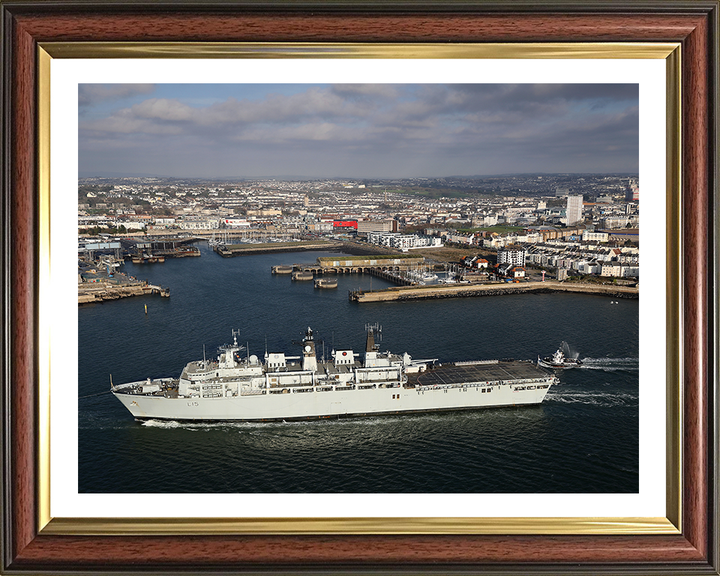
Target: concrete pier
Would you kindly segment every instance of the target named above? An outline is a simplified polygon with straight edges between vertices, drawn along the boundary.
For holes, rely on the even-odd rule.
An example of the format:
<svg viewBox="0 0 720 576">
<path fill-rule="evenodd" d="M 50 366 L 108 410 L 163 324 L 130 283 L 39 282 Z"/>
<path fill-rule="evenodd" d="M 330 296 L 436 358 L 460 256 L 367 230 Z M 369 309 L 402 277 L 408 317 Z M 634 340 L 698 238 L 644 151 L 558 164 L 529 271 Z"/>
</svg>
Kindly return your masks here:
<svg viewBox="0 0 720 576">
<path fill-rule="evenodd" d="M 385 290 L 371 291 L 352 291 L 348 294 L 350 300 L 358 303 L 449 298 L 488 296 L 527 293 L 538 293 L 565 292 L 604 295 L 616 298 L 639 298 L 639 288 L 626 286 L 570 283 L 553 281 L 545 282 L 499 283 L 483 284 L 435 285 L 430 286 L 394 287 Z"/>
</svg>

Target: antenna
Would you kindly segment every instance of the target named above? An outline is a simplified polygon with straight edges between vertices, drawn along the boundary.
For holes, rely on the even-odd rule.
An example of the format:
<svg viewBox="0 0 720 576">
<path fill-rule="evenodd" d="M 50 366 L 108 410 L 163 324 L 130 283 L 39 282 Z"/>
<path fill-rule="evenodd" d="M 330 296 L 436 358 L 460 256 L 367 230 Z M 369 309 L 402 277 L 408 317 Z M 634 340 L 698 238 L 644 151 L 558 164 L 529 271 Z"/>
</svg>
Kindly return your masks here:
<svg viewBox="0 0 720 576">
<path fill-rule="evenodd" d="M 203 344 L 203 365 L 207 364 L 206 363 L 205 346 L 205 344 Z"/>
<path fill-rule="evenodd" d="M 380 323 L 371 324 L 367 323 L 365 327 L 366 331 L 372 332 L 374 334 L 378 336 L 380 341 L 382 340 L 382 326 L 378 324 Z"/>
<path fill-rule="evenodd" d="M 238 346 L 237 345 L 237 336 L 240 335 L 240 330 L 238 329 L 239 330 L 232 329 L 232 334 L 234 338 L 234 345 Z"/>
</svg>

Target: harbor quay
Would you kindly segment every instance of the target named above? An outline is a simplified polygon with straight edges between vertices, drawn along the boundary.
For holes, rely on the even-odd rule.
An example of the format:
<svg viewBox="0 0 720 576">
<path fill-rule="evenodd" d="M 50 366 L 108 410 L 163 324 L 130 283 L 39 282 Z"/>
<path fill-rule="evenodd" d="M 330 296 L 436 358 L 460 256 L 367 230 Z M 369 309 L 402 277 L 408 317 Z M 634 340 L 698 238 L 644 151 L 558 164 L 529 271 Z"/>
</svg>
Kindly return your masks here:
<svg viewBox="0 0 720 576">
<path fill-rule="evenodd" d="M 382 258 L 389 256 L 397 257 L 398 253 L 394 250 L 355 241 L 341 240 L 329 240 L 314 238 L 310 239 L 288 241 L 256 242 L 232 244 L 219 242 L 215 244 L 214 251 L 224 257 L 230 257 L 246 255 L 253 255 L 267 253 L 296 252 L 313 251 L 341 252 L 354 255 L 377 255 Z M 344 255 L 343 259 L 347 259 Z"/>
<path fill-rule="evenodd" d="M 350 301 L 359 303 L 450 298 L 508 295 L 512 294 L 562 292 L 603 295 L 618 298 L 634 299 L 639 297 L 639 286 L 604 285 L 560 282 L 556 281 L 544 281 L 546 282 L 496 283 L 477 284 L 392 287 L 384 290 L 370 291 L 354 290 L 349 292 Z"/>
<path fill-rule="evenodd" d="M 354 274 L 375 271 L 381 271 L 390 273 L 410 270 L 427 264 L 422 256 L 375 255 L 367 256 L 348 256 L 344 255 L 336 257 L 320 257 L 314 265 L 310 263 L 289 265 L 278 265 L 272 267 L 272 274 L 289 274 L 300 271 L 315 274 Z"/>
<path fill-rule="evenodd" d="M 387 280 L 401 286 L 412 286 L 412 281 L 402 276 L 398 275 L 398 271 L 388 271 L 379 267 L 361 267 L 325 268 L 313 265 L 305 265 L 283 266 L 281 265 L 272 267 L 272 274 L 290 274 L 293 281 L 314 280 L 316 276 L 333 275 L 358 274 L 367 274 Z M 404 271 L 409 268 L 399 270 Z"/>
<path fill-rule="evenodd" d="M 147 281 L 136 278 L 118 270 L 125 263 L 119 248 L 115 254 L 92 254 L 97 258 L 91 259 L 89 253 L 78 254 L 78 305 L 115 300 L 134 296 L 157 295 L 164 297 L 170 297 L 170 289 L 157 285 L 151 284 Z M 161 257 L 154 256 L 152 260 L 144 258 L 143 262 L 159 262 Z"/>
<path fill-rule="evenodd" d="M 79 285 L 78 294 L 78 304 L 84 304 L 101 302 L 134 296 L 155 295 L 159 295 L 163 297 L 170 297 L 170 292 L 169 288 L 165 288 L 144 282 L 127 282 L 115 284 L 111 284 L 106 282 L 98 282 L 84 285 Z"/>
<path fill-rule="evenodd" d="M 78 256 L 88 261 L 98 260 L 111 254 L 117 260 L 127 259 L 137 264 L 164 262 L 166 258 L 195 257 L 200 256 L 199 248 L 189 245 L 202 238 L 190 236 L 181 237 L 177 235 L 149 237 L 127 236 L 113 238 L 99 237 L 81 237 L 78 246 Z"/>
<path fill-rule="evenodd" d="M 316 276 L 329 275 L 362 274 L 368 274 L 385 279 L 399 285 L 413 285 L 412 280 L 401 274 L 423 266 L 435 269 L 435 265 L 427 264 L 422 256 L 375 254 L 376 255 L 354 256 L 342 255 L 318 258 L 316 264 L 277 265 L 272 267 L 272 274 L 290 274 L 293 280 L 313 280 Z M 438 270 L 444 270 L 444 265 L 437 264 Z"/>
<path fill-rule="evenodd" d="M 219 245 L 214 248 L 215 252 L 223 257 L 231 257 L 243 255 L 252 255 L 266 253 L 274 253 L 339 249 L 343 247 L 343 242 L 336 242 L 320 240 L 318 241 L 303 241 L 249 244 L 241 244 Z"/>
</svg>

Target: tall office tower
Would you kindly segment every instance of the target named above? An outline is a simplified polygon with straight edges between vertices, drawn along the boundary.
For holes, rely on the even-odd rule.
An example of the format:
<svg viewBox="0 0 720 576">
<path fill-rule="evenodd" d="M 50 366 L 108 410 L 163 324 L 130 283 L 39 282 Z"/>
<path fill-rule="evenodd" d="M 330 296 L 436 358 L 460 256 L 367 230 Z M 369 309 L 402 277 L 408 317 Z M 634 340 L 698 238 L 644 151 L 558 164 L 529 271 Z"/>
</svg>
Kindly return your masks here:
<svg viewBox="0 0 720 576">
<path fill-rule="evenodd" d="M 568 226 L 575 224 L 583 219 L 582 211 L 583 211 L 583 195 L 570 195 L 567 199 L 566 213 Z"/>
</svg>

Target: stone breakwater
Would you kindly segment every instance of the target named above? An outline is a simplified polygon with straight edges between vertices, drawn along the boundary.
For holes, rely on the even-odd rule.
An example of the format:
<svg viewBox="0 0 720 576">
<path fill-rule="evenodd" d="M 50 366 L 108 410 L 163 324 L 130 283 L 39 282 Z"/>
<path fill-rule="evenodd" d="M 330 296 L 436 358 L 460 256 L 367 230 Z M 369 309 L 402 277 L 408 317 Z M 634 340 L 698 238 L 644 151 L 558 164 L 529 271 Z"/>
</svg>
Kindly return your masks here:
<svg viewBox="0 0 720 576">
<path fill-rule="evenodd" d="M 101 302 L 136 296 L 141 296 L 153 294 L 157 294 L 163 297 L 169 297 L 170 293 L 169 288 L 142 283 L 112 285 L 104 283 L 99 283 L 90 285 L 78 285 L 78 305 Z"/>
<path fill-rule="evenodd" d="M 639 298 L 639 288 L 627 286 L 570 283 L 551 281 L 545 282 L 500 283 L 469 285 L 442 285 L 419 287 L 393 287 L 388 289 L 375 291 L 352 291 L 349 295 L 350 300 L 361 303 L 368 302 L 398 301 L 427 299 L 456 298 L 509 295 L 510 294 L 564 292 L 601 295 L 616 298 Z"/>
</svg>

